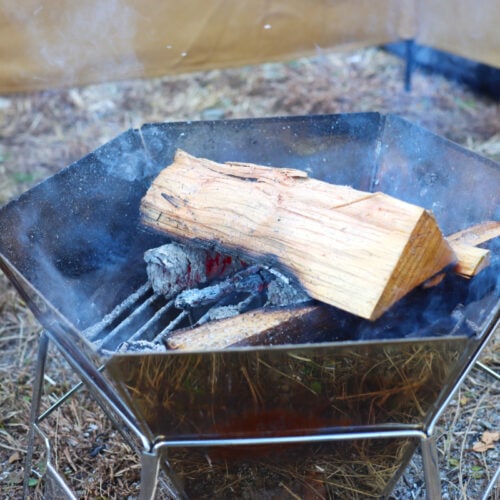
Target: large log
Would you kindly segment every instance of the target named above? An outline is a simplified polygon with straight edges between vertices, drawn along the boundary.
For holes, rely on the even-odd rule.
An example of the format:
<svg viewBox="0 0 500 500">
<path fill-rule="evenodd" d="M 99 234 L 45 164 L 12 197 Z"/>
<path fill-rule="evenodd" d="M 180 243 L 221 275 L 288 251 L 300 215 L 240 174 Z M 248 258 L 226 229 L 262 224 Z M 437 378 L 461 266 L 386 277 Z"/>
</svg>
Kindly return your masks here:
<svg viewBox="0 0 500 500">
<path fill-rule="evenodd" d="M 374 320 L 407 293 L 455 260 L 455 255 L 441 233 L 432 214 L 424 209 L 381 193 L 366 193 L 344 186 L 335 185 L 309 178 L 304 171 L 237 163 L 221 164 L 178 151 L 172 165 L 162 171 L 154 181 L 141 203 L 142 220 L 144 224 L 180 240 L 215 246 L 218 250 L 235 252 L 272 265 L 277 265 L 296 278 L 311 297 L 365 318 Z"/>
</svg>

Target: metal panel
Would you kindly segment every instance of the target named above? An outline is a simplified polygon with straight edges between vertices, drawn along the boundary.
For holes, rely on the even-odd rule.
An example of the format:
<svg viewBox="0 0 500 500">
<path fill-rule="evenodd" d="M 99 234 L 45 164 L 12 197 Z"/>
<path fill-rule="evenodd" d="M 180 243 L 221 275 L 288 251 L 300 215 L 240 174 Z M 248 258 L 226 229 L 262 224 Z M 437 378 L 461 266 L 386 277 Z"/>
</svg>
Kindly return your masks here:
<svg viewBox="0 0 500 500">
<path fill-rule="evenodd" d="M 394 115 L 387 115 L 383 131 L 380 160 L 374 188 L 391 195 L 432 210 L 441 228 L 446 235 L 485 220 L 500 220 L 500 168 L 499 164 L 478 155 L 454 143 Z"/>
<path fill-rule="evenodd" d="M 141 130 L 145 146 L 151 158 L 162 168 L 172 162 L 176 148 L 184 149 L 190 154 L 206 157 L 218 162 L 233 161 L 251 162 L 278 167 L 287 167 L 306 170 L 310 176 L 333 183 L 352 185 L 362 190 L 369 190 L 376 156 L 382 117 L 377 113 L 352 113 L 354 114 L 322 115 L 253 119 L 227 120 L 144 125 Z"/>
<path fill-rule="evenodd" d="M 315 434 L 325 434 L 339 429 L 345 431 L 373 425 L 388 424 L 418 425 L 437 399 L 445 382 L 463 363 L 462 356 L 468 339 L 464 337 L 419 340 L 347 342 L 319 344 L 298 347 L 248 348 L 196 353 L 172 352 L 165 354 L 114 355 L 106 367 L 114 378 L 120 381 L 122 394 L 154 434 L 173 439 L 196 439 Z"/>
</svg>

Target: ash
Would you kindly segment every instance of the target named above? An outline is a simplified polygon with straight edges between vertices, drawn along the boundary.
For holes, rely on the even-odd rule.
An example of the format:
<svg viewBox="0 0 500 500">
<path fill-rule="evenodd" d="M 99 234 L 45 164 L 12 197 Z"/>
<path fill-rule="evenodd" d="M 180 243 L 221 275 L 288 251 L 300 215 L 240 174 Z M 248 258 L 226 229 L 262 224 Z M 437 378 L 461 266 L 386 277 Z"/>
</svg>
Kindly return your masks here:
<svg viewBox="0 0 500 500">
<path fill-rule="evenodd" d="M 166 348 L 161 344 L 143 340 L 138 340 L 129 342 L 126 341 L 122 343 L 117 351 L 119 353 L 129 352 L 152 353 L 165 352 Z"/>
<path fill-rule="evenodd" d="M 175 243 L 170 243 L 160 247 L 151 249 L 145 252 L 144 259 L 147 265 L 147 271 L 148 279 L 154 291 L 163 295 L 168 298 L 172 297 L 183 291 L 208 282 L 217 277 L 223 277 L 242 269 L 244 265 L 238 258 L 226 255 L 224 256 L 217 252 L 202 248 Z"/>
</svg>

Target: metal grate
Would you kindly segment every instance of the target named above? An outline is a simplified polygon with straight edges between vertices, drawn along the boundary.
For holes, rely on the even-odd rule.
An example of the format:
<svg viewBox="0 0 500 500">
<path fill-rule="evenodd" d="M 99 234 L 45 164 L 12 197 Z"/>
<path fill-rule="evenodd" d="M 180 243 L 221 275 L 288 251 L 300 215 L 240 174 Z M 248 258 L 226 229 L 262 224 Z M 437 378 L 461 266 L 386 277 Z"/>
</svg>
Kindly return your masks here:
<svg viewBox="0 0 500 500">
<path fill-rule="evenodd" d="M 191 325 L 189 310 L 180 310 L 175 307 L 175 298 L 168 300 L 161 294 L 154 293 L 149 283 L 145 283 L 118 305 L 98 323 L 92 326 L 83 332 L 85 336 L 98 349 L 102 351 L 127 351 L 139 348 L 144 351 L 151 350 L 164 350 L 163 341 L 169 333 L 177 327 L 187 326 Z"/>
<path fill-rule="evenodd" d="M 83 332 L 86 338 L 101 352 L 147 351 L 165 351 L 164 341 L 174 329 L 197 326 L 212 320 L 233 316 L 268 303 L 276 305 L 276 300 L 283 300 L 283 294 L 276 299 L 277 294 L 270 296 L 267 292 L 268 285 L 281 279 L 280 275 L 258 266 L 250 266 L 226 279 L 202 288 L 188 289 L 182 291 L 172 298 L 155 292 L 148 281 L 118 305 L 98 323 L 90 327 Z M 301 301 L 306 297 L 301 295 Z"/>
</svg>

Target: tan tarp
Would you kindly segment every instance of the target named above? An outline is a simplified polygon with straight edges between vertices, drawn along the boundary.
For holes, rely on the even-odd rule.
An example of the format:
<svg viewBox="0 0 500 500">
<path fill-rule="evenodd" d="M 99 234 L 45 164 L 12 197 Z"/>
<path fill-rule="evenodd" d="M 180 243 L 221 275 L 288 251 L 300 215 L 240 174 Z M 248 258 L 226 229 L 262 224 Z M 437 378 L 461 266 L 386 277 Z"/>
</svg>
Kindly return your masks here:
<svg viewBox="0 0 500 500">
<path fill-rule="evenodd" d="M 499 68 L 500 68 L 500 0 L 418 0 L 418 18 L 419 22 L 416 40 L 421 43 Z"/>
<path fill-rule="evenodd" d="M 500 15 L 476 17 L 488 37 L 469 37 L 465 40 L 457 41 L 469 18 L 466 12 L 457 26 L 450 22 L 455 13 L 454 4 L 479 9 L 472 0 L 432 2 L 427 0 L 148 0 L 0 0 L 0 93 L 73 85 L 108 80 L 162 75 L 288 59 L 338 48 L 351 48 L 380 44 L 415 36 L 423 43 L 430 41 L 453 52 L 458 48 L 467 56 L 500 67 L 499 36 Z M 487 2 L 490 7 L 498 2 Z"/>
</svg>

